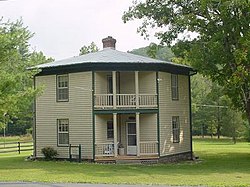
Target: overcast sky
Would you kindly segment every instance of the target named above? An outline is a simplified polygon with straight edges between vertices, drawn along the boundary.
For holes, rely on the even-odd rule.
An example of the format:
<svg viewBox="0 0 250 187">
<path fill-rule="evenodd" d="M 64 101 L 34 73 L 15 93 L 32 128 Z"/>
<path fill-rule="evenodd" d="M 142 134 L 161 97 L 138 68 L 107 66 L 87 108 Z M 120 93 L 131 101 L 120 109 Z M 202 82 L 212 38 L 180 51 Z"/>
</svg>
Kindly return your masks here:
<svg viewBox="0 0 250 187">
<path fill-rule="evenodd" d="M 35 33 L 35 35 L 30 42 L 33 48 L 37 51 L 42 51 L 45 55 L 56 59 L 57 60 L 74 56 L 79 55 L 79 49 L 84 45 L 89 45 L 92 41 L 96 43 L 99 48 L 102 49 L 102 45 L 101 40 L 108 36 L 112 36 L 117 40 L 116 49 L 122 51 L 126 51 L 141 47 L 147 46 L 151 42 L 156 42 L 156 40 L 152 38 L 148 41 L 135 32 L 139 25 L 139 21 L 135 21 L 124 24 L 121 18 L 123 14 L 128 8 L 132 4 L 132 0 L 8 0 L 6 1 L 0 1 L 0 9 L 1 15 L 5 20 L 9 19 L 13 21 L 22 17 L 25 26 L 28 26 L 29 30 Z"/>
</svg>

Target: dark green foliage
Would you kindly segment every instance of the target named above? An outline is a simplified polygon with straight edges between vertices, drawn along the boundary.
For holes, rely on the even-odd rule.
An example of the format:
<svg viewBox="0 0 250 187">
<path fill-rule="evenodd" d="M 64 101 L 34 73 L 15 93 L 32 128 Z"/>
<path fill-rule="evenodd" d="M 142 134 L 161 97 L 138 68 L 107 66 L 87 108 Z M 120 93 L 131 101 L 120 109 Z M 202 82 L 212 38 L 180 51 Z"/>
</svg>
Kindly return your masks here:
<svg viewBox="0 0 250 187">
<path fill-rule="evenodd" d="M 174 55 L 169 47 L 165 46 L 158 45 L 154 43 L 151 43 L 149 46 L 140 48 L 138 49 L 134 49 L 131 51 L 128 52 L 139 55 L 153 58 L 168 61 L 172 61 L 172 59 L 174 56 Z"/>
<path fill-rule="evenodd" d="M 33 35 L 28 29 L 29 28 L 23 26 L 22 19 L 15 22 L 4 22 L 0 20 L 0 90 L 0 131 L 8 124 L 7 130 L 9 129 L 11 133 L 22 134 L 26 131 L 23 127 L 31 128 L 32 114 L 32 105 L 35 95 L 38 93 L 39 89 L 33 89 L 33 76 L 39 71 L 35 70 L 26 70 L 30 67 L 39 64 L 51 61 L 53 59 L 48 59 L 44 56 L 42 52 L 30 51 L 30 47 L 29 40 Z M 16 126 L 20 124 L 20 129 Z"/>
<path fill-rule="evenodd" d="M 192 77 L 191 90 L 192 88 L 192 99 L 193 103 L 192 107 L 193 115 L 193 135 L 199 135 L 203 136 L 207 135 L 211 136 L 217 135 L 217 137 L 224 136 L 232 137 L 236 142 L 236 138 L 245 136 L 246 129 L 244 124 L 244 120 L 242 118 L 242 113 L 238 111 L 232 107 L 232 102 L 228 96 L 226 96 L 223 90 L 223 87 L 219 86 L 217 82 L 213 82 L 209 79 L 204 77 L 200 74 L 198 74 Z"/>
<path fill-rule="evenodd" d="M 138 30 L 144 36 L 148 37 L 148 30 L 152 27 L 158 28 L 155 34 L 161 41 L 162 44 L 173 45 L 175 54 L 178 58 L 190 63 L 204 75 L 209 76 L 213 81 L 217 81 L 223 88 L 226 94 L 231 98 L 233 105 L 244 113 L 250 123 L 250 68 L 250 26 L 249 22 L 250 18 L 250 0 L 187 0 L 148 0 L 146 1 L 134 1 L 132 6 L 124 14 L 123 18 L 124 22 L 135 19 L 142 19 L 143 23 Z M 189 37 L 190 33 L 195 34 L 194 38 Z"/>
<path fill-rule="evenodd" d="M 41 151 L 44 155 L 46 160 L 51 160 L 55 158 L 58 154 L 56 150 L 54 148 L 50 147 L 45 147 L 41 149 Z"/>
</svg>

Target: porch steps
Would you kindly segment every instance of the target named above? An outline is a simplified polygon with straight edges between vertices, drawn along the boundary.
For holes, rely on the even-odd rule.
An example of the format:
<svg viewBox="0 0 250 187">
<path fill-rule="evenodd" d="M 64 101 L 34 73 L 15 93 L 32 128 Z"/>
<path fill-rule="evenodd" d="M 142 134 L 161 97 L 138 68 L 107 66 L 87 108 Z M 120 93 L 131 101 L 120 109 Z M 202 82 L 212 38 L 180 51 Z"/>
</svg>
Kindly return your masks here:
<svg viewBox="0 0 250 187">
<path fill-rule="evenodd" d="M 134 160 L 128 159 L 130 160 L 116 160 L 116 164 L 157 164 L 158 163 L 158 159 L 154 159 L 142 160 Z"/>
<path fill-rule="evenodd" d="M 124 164 L 157 164 L 159 159 L 159 157 L 157 156 L 135 157 L 137 156 L 118 156 L 117 158 L 111 157 L 103 158 L 103 157 L 95 159 L 95 162 L 100 163 L 111 164 L 109 163 Z"/>
</svg>

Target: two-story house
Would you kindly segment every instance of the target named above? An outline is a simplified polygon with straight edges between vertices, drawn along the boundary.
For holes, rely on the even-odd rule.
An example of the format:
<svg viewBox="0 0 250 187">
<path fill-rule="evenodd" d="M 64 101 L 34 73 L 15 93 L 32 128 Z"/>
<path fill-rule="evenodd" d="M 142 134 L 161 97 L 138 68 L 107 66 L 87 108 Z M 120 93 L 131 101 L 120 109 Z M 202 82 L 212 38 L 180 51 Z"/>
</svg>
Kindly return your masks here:
<svg viewBox="0 0 250 187">
<path fill-rule="evenodd" d="M 34 154 L 37 158 L 42 157 L 41 148 L 51 146 L 59 152 L 58 158 L 69 158 L 69 144 L 75 145 L 82 144 L 82 158 L 95 161 L 108 160 L 115 161 L 123 159 L 136 159 L 140 160 L 151 159 L 162 161 L 172 159 L 187 159 L 192 157 L 191 116 L 190 77 L 196 72 L 190 67 L 145 57 L 115 50 L 116 39 L 109 37 L 103 39 L 103 50 L 96 52 L 36 66 L 42 71 L 35 76 L 35 87 L 43 87 L 43 93 L 36 98 L 35 109 L 34 142 L 35 147 Z"/>
</svg>

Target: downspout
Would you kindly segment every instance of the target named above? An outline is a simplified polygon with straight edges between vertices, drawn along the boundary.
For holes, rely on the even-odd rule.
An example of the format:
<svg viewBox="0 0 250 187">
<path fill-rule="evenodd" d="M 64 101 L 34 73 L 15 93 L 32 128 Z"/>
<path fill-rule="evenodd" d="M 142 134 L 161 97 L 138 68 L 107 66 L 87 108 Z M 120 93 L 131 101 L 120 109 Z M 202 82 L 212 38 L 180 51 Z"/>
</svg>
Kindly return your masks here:
<svg viewBox="0 0 250 187">
<path fill-rule="evenodd" d="M 157 116 L 157 133 L 158 149 L 158 155 L 160 158 L 160 121 L 159 106 L 159 73 L 157 70 L 156 75 L 156 84 L 157 100 L 157 109 L 158 107 Z"/>
<path fill-rule="evenodd" d="M 197 75 L 197 71 L 195 69 L 194 71 L 190 71 L 189 74 L 188 78 L 189 92 L 189 115 L 190 131 L 190 155 L 192 160 L 193 158 L 193 147 L 192 132 L 192 103 L 191 88 L 191 76 L 195 75 L 196 73 Z"/>
<path fill-rule="evenodd" d="M 92 134 L 93 140 L 92 138 L 93 144 L 93 150 L 92 154 L 93 152 L 92 158 L 93 156 L 93 161 L 95 161 L 95 119 L 94 106 L 94 102 L 95 86 L 95 73 L 96 72 L 92 71 Z"/>
<path fill-rule="evenodd" d="M 33 153 L 35 158 L 37 157 L 36 138 L 36 98 L 35 96 L 33 103 L 33 129 L 32 133 L 33 139 L 33 146 L 34 148 Z M 34 76 L 33 79 L 33 86 L 35 90 L 36 88 L 36 76 Z"/>
</svg>

